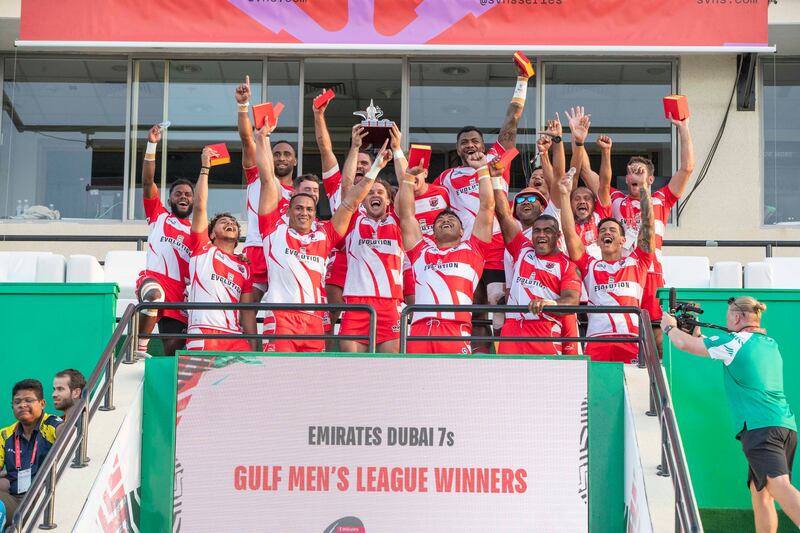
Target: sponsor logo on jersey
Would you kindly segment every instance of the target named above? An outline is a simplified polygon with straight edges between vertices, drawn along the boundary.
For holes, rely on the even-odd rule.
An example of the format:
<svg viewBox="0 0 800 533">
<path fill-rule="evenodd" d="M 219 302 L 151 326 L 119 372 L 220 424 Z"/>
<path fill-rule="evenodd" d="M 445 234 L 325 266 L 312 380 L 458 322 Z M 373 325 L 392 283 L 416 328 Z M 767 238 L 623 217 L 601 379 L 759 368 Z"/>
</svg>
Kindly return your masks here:
<svg viewBox="0 0 800 533">
<path fill-rule="evenodd" d="M 439 198 L 438 197 L 434 197 L 429 199 L 429 203 L 430 207 L 434 208 L 438 207 L 439 202 Z"/>
</svg>

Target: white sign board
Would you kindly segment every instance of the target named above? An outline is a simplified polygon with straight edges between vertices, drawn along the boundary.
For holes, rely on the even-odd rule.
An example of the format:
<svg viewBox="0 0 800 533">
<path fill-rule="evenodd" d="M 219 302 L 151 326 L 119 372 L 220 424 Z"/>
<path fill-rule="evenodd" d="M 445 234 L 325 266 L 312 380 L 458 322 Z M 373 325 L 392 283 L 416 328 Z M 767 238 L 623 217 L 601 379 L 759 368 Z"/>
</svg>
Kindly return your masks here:
<svg viewBox="0 0 800 533">
<path fill-rule="evenodd" d="M 176 501 L 176 524 L 185 532 L 258 531 L 354 533 L 388 531 L 542 531 L 579 532 L 588 531 L 588 496 L 585 490 L 586 455 L 581 438 L 587 419 L 581 414 L 587 395 L 587 362 L 583 360 L 334 357 L 265 357 L 231 360 L 221 359 L 203 369 L 188 394 L 184 386 L 176 438 L 176 462 L 181 465 L 180 501 Z"/>
</svg>

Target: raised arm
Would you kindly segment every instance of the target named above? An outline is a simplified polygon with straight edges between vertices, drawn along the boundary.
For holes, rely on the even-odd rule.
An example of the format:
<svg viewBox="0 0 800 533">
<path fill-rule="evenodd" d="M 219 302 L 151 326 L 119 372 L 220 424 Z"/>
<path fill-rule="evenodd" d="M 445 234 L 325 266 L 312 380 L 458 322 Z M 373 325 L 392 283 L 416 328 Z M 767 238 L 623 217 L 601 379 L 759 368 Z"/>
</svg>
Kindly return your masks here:
<svg viewBox="0 0 800 533">
<path fill-rule="evenodd" d="M 341 204 L 331 219 L 331 224 L 338 235 L 345 235 L 348 229 L 352 216 L 357 210 L 359 205 L 364 199 L 377 178 L 380 172 L 392 158 L 392 152 L 386 149 L 388 142 L 388 138 L 384 143 L 374 161 L 372 166 L 361 181 L 350 189 L 347 193 L 343 195 Z"/>
<path fill-rule="evenodd" d="M 208 197 L 208 180 L 211 158 L 219 155 L 216 151 L 206 146 L 201 153 L 201 169 L 194 191 L 194 196 L 192 222 L 191 229 L 193 233 L 205 233 L 208 228 L 207 203 Z"/>
<path fill-rule="evenodd" d="M 148 199 L 158 197 L 159 193 L 158 188 L 155 184 L 155 159 L 157 146 L 161 139 L 161 130 L 159 126 L 155 124 L 148 132 L 148 142 L 144 156 L 142 171 L 142 182 L 143 198 Z"/>
<path fill-rule="evenodd" d="M 583 243 L 575 228 L 574 216 L 569 206 L 569 200 L 572 189 L 572 181 L 574 178 L 574 173 L 572 170 L 564 175 L 558 184 L 557 193 L 560 197 L 560 202 L 566 207 L 560 210 L 562 231 L 567 248 L 569 257 L 574 261 L 578 260 L 584 255 L 585 251 Z"/>
<path fill-rule="evenodd" d="M 402 149 L 402 137 L 401 132 L 397 124 L 393 123 L 390 133 L 390 147 L 393 154 L 395 174 L 398 184 L 401 182 L 407 170 L 408 162 Z"/>
<path fill-rule="evenodd" d="M 649 180 L 645 178 L 642 182 L 640 196 L 641 224 L 638 234 L 637 240 L 637 244 L 640 249 L 647 253 L 653 253 L 655 250 L 654 225 L 654 218 Z"/>
<path fill-rule="evenodd" d="M 563 129 L 558 112 L 556 113 L 553 120 L 547 120 L 545 134 L 552 142 L 552 162 L 553 176 L 555 176 L 555 181 L 547 183 L 553 188 L 557 188 L 556 180 L 566 172 L 566 167 L 564 143 L 560 140 L 563 136 Z"/>
<path fill-rule="evenodd" d="M 670 180 L 668 185 L 671 192 L 677 197 L 682 196 L 686 189 L 690 177 L 693 171 L 695 165 L 692 141 L 688 125 L 688 118 L 681 121 L 670 119 L 670 122 L 676 126 L 678 132 L 680 145 L 680 167 Z"/>
<path fill-rule="evenodd" d="M 528 82 L 529 78 L 522 76 L 518 76 L 514 93 L 511 101 L 507 109 L 505 118 L 500 130 L 497 141 L 503 148 L 507 149 L 515 146 L 517 133 L 518 124 L 523 112 L 526 98 Z"/>
<path fill-rule="evenodd" d="M 492 239 L 492 229 L 494 217 L 495 205 L 495 198 L 493 189 L 503 188 L 504 183 L 501 176 L 492 177 L 485 154 L 480 152 L 476 152 L 467 156 L 467 162 L 469 166 L 477 170 L 479 190 L 479 208 L 474 221 L 472 235 L 483 242 L 490 243 Z M 491 182 L 495 180 L 495 185 Z"/>
<path fill-rule="evenodd" d="M 349 192 L 353 185 L 357 166 L 358 155 L 363 144 L 363 140 L 366 136 L 368 132 L 363 126 L 357 124 L 352 127 L 351 145 L 341 171 L 342 175 L 341 193 L 343 197 Z"/>
<path fill-rule="evenodd" d="M 517 220 L 513 217 L 507 194 L 503 188 L 494 189 L 495 207 L 495 213 L 501 229 L 505 244 L 511 243 L 516 237 L 521 230 L 520 226 Z"/>
<path fill-rule="evenodd" d="M 256 161 L 261 187 L 258 210 L 258 215 L 266 215 L 271 213 L 277 209 L 279 204 L 280 196 L 274 174 L 274 164 L 272 154 L 271 145 L 269 139 L 270 128 L 266 123 L 263 128 L 256 130 L 255 140 L 256 152 Z"/>
<path fill-rule="evenodd" d="M 325 116 L 325 112 L 331 101 L 328 101 L 318 108 L 312 105 L 314 119 L 314 123 L 316 142 L 320 152 L 323 173 L 333 169 L 338 163 L 333 151 L 332 144 L 326 122 Z"/>
<path fill-rule="evenodd" d="M 240 84 L 235 91 L 235 98 L 238 106 L 237 121 L 237 127 L 242 145 L 242 164 L 244 168 L 249 168 L 255 165 L 255 145 L 253 137 L 253 128 L 250 120 L 249 109 L 251 94 L 250 82 L 249 75 L 247 75 L 243 84 Z"/>
<path fill-rule="evenodd" d="M 575 168 L 579 176 L 584 162 L 588 157 L 584 146 L 588 133 L 590 124 L 589 120 L 590 116 L 585 114 L 582 105 L 565 112 L 569 122 L 571 134 L 572 155 L 571 156 L 571 168 Z M 577 189 L 578 179 L 573 179 L 573 190 Z"/>
<path fill-rule="evenodd" d="M 599 184 L 596 193 L 600 205 L 606 207 L 611 206 L 611 199 L 610 192 L 612 176 L 611 156 L 612 140 L 608 135 L 600 135 L 597 140 L 597 144 L 600 148 L 601 152 L 601 160 L 599 176 Z"/>
<path fill-rule="evenodd" d="M 418 181 L 424 181 L 427 177 L 427 171 L 423 168 L 424 160 L 419 166 L 407 169 L 406 173 L 403 178 L 399 183 L 399 188 L 395 200 L 395 212 L 399 219 L 404 249 L 409 250 L 415 246 L 423 237 L 419 223 L 416 218 L 414 190 Z"/>
</svg>

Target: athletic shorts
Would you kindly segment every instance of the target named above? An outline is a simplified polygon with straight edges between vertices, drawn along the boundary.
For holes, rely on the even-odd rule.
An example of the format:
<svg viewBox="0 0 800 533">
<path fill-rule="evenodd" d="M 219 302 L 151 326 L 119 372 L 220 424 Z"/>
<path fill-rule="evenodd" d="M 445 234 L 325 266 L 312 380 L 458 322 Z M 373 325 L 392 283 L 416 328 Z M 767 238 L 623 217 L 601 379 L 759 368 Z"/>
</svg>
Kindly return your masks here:
<svg viewBox="0 0 800 533">
<path fill-rule="evenodd" d="M 470 337 L 472 328 L 471 324 L 460 322 L 430 318 L 425 318 L 412 324 L 410 330 L 410 337 L 416 337 L 420 338 L 434 336 L 459 336 Z M 408 339 L 406 353 L 439 354 L 472 354 L 470 341 L 468 337 L 466 340 L 440 341 L 418 340 Z"/>
<path fill-rule="evenodd" d="M 243 254 L 251 263 L 252 280 L 253 284 L 262 284 L 266 285 L 267 281 L 267 271 L 263 248 L 263 246 L 248 246 L 243 249 Z M 255 287 L 261 290 L 263 287 Z"/>
<path fill-rule="evenodd" d="M 345 304 L 364 304 L 372 306 L 376 313 L 376 345 L 389 341 L 399 339 L 400 325 L 399 301 L 391 298 L 345 296 Z M 369 335 L 369 313 L 361 311 L 345 311 L 342 316 L 339 335 Z M 356 342 L 367 345 L 368 340 L 357 340 Z"/>
<path fill-rule="evenodd" d="M 164 302 L 181 303 L 186 302 L 186 286 L 181 282 L 177 281 L 155 272 L 145 270 L 140 272 L 139 276 L 136 283 L 136 292 L 138 300 L 142 302 L 142 296 L 139 290 L 146 280 L 150 280 L 156 282 L 161 288 L 164 294 Z M 165 317 L 169 317 L 186 324 L 188 321 L 188 315 L 185 310 L 169 309 L 158 309 L 158 319 Z"/>
<path fill-rule="evenodd" d="M 526 336 L 553 337 L 561 337 L 561 323 L 548 320 L 520 320 L 507 318 L 499 336 L 504 338 Z M 561 355 L 562 351 L 561 343 L 555 339 L 551 341 L 520 341 L 516 342 L 508 341 L 498 343 L 497 354 L 548 355 Z"/>
<path fill-rule="evenodd" d="M 297 311 L 273 311 L 275 325 L 274 334 L 279 335 L 322 335 L 324 331 L 322 314 Z M 325 348 L 324 340 L 271 339 L 264 342 L 264 352 L 323 352 Z"/>
<path fill-rule="evenodd" d="M 217 351 L 224 352 L 252 352 L 252 348 L 247 340 L 243 339 L 221 339 L 207 338 L 205 339 L 188 339 L 186 345 L 187 350 Z M 226 334 L 227 332 L 210 328 L 191 328 L 187 333 L 194 334 Z"/>
<path fill-rule="evenodd" d="M 748 470 L 747 487 L 752 481 L 759 492 L 767 485 L 767 477 L 773 478 L 783 475 L 788 475 L 791 482 L 792 467 L 797 443 L 797 432 L 781 426 L 771 426 L 747 431 L 746 427 L 735 437 L 741 441 L 743 451 L 747 459 L 749 466 Z"/>
<path fill-rule="evenodd" d="M 329 264 L 326 272 L 325 283 L 327 285 L 332 285 L 343 288 L 345 284 L 347 271 L 347 255 L 345 251 L 341 250 L 336 250 L 333 254 L 333 261 Z"/>
<path fill-rule="evenodd" d="M 489 267 L 489 263 L 487 262 L 480 281 L 484 283 L 487 286 L 492 283 L 505 283 L 505 271 L 503 267 L 497 269 L 493 269 Z"/>
<path fill-rule="evenodd" d="M 664 282 L 662 274 L 648 272 L 645 284 L 643 288 L 643 294 L 641 304 L 641 308 L 647 310 L 650 316 L 651 322 L 658 327 L 663 314 L 657 295 L 656 296 L 657 289 L 664 287 Z"/>
<path fill-rule="evenodd" d="M 502 271 L 504 276 L 504 265 L 505 245 L 503 239 L 502 234 L 494 234 L 487 254 L 485 258 L 485 270 L 498 270 Z"/>
<path fill-rule="evenodd" d="M 625 342 L 598 343 L 588 342 L 584 349 L 584 353 L 589 356 L 592 361 L 620 362 L 627 363 L 631 363 L 637 360 L 638 352 L 638 342 L 632 342 L 629 343 Z"/>
<path fill-rule="evenodd" d="M 557 316 L 561 323 L 561 337 L 580 337 L 578 319 L 576 314 Z M 580 355 L 580 342 L 562 342 L 561 346 L 563 355 Z"/>
</svg>

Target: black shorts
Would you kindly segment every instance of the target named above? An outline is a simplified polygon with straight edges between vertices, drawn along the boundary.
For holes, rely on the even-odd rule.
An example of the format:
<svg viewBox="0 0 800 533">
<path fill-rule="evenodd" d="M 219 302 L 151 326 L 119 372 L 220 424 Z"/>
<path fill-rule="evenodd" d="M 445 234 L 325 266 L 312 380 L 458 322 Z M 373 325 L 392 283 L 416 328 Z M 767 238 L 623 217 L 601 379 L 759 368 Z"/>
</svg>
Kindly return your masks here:
<svg viewBox="0 0 800 533">
<path fill-rule="evenodd" d="M 756 490 L 761 491 L 766 485 L 768 477 L 773 478 L 783 475 L 788 475 L 790 480 L 797 441 L 797 433 L 787 428 L 778 426 L 772 426 L 751 430 L 744 429 L 736 436 L 742 442 L 742 448 L 749 464 L 747 483 L 748 488 L 752 481 L 755 485 Z"/>
<path fill-rule="evenodd" d="M 187 332 L 187 324 L 170 317 L 163 316 L 159 319 L 158 324 L 159 332 L 162 333 L 178 334 Z"/>
<path fill-rule="evenodd" d="M 487 285 L 494 283 L 505 283 L 505 271 L 501 269 L 484 269 L 482 276 L 480 281 Z"/>
</svg>

